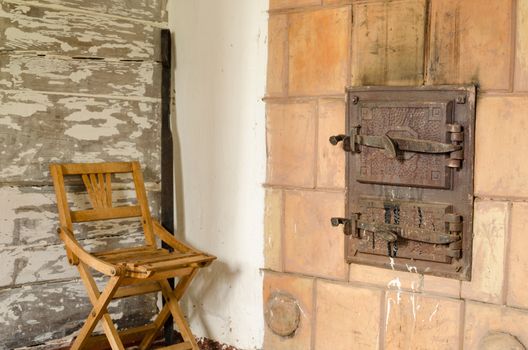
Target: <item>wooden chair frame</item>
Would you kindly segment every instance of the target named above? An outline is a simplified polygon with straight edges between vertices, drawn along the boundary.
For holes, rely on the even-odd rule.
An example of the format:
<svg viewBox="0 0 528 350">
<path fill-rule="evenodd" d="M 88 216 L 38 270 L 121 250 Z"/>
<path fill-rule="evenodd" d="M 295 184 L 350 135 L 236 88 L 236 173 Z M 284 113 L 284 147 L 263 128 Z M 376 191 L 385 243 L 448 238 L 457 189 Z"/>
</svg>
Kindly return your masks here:
<svg viewBox="0 0 528 350">
<path fill-rule="evenodd" d="M 179 302 L 200 268 L 207 266 L 216 258 L 193 248 L 179 241 L 151 217 L 139 162 L 115 162 L 117 163 L 51 164 L 50 169 L 56 194 L 60 225 L 58 232 L 61 239 L 64 243 L 69 263 L 77 267 L 93 307 L 85 323 L 71 346 L 72 350 L 98 348 L 102 344 L 115 350 L 124 350 L 123 339 L 141 339 L 139 349 L 144 350 L 149 348 L 165 322 L 171 314 L 185 342 L 162 348 L 173 350 L 198 350 L 198 346 L 180 307 Z M 145 237 L 145 246 L 93 253 L 86 251 L 75 238 L 73 231 L 73 223 L 123 218 L 140 217 Z M 114 299 L 146 294 L 161 291 L 165 301 L 165 305 L 151 324 L 118 332 L 107 310 L 108 303 Z M 134 205 L 114 207 L 112 203 L 112 191 L 111 182 L 112 174 L 132 173 L 138 204 Z M 93 209 L 72 211 L 68 205 L 64 176 L 80 176 L 88 193 Z M 108 283 L 102 292 L 98 289 L 90 269 L 95 270 L 109 277 Z M 101 320 L 107 343 L 104 336 L 91 336 L 94 329 Z M 157 246 L 156 237 L 174 249 L 170 252 Z M 178 277 L 179 281 L 174 289 L 170 286 L 168 279 Z"/>
</svg>

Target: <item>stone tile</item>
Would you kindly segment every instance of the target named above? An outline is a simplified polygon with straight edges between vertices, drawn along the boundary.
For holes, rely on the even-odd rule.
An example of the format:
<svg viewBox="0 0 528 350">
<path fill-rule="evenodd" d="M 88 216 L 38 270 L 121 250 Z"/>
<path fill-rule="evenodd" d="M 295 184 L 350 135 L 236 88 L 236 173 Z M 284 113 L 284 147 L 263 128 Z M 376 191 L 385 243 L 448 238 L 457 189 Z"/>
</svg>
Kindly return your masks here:
<svg viewBox="0 0 528 350">
<path fill-rule="evenodd" d="M 270 10 L 293 8 L 302 7 L 321 4 L 321 0 L 270 0 L 269 2 L 269 6 Z"/>
<path fill-rule="evenodd" d="M 344 89 L 347 84 L 348 65 L 351 19 L 350 7 L 339 7 L 290 14 L 289 39 L 289 95 L 312 95 L 344 93 Z"/>
<path fill-rule="evenodd" d="M 271 15 L 268 22 L 268 56 L 267 79 L 267 96 L 281 96 L 287 94 L 287 80 L 288 58 L 288 16 L 283 14 L 281 15 Z"/>
<path fill-rule="evenodd" d="M 482 339 L 490 332 L 503 332 L 508 333 L 514 336 L 526 346 L 528 346 L 528 334 L 527 330 L 528 320 L 528 312 L 510 308 L 509 307 L 492 305 L 474 302 L 466 302 L 464 341 L 463 348 L 469 350 L 480 349 Z"/>
<path fill-rule="evenodd" d="M 370 284 L 390 290 L 398 290 L 418 292 L 425 292 L 436 295 L 460 298 L 461 282 L 457 280 L 409 272 L 399 271 L 358 264 L 350 264 L 349 275 L 349 281 L 359 283 Z"/>
<path fill-rule="evenodd" d="M 380 1 L 360 2 L 353 4 L 354 22 L 352 52 L 352 85 L 413 85 L 423 83 L 424 47 L 425 24 L 427 1 L 423 0 L 406 0 L 394 2 Z"/>
<path fill-rule="evenodd" d="M 528 163 L 525 156 L 528 152 L 528 139 L 525 132 L 528 128 L 528 98 L 524 97 L 485 96 L 479 99 L 477 108 L 476 129 L 475 191 L 479 196 L 494 197 L 508 196 L 513 197 L 528 197 L 528 187 L 525 180 L 528 176 Z"/>
<path fill-rule="evenodd" d="M 514 85 L 515 91 L 528 91 L 528 1 L 523 0 L 517 1 L 516 36 L 516 49 L 515 64 Z"/>
<path fill-rule="evenodd" d="M 283 198 L 282 190 L 267 189 L 266 192 L 265 205 L 264 228 L 265 237 L 264 242 L 264 246 L 265 268 L 277 271 L 282 271 L 281 241 L 282 233 Z"/>
<path fill-rule="evenodd" d="M 512 30 L 512 1 L 498 0 L 483 1 L 479 0 L 432 0 L 431 9 L 430 59 L 428 63 L 428 83 L 435 84 L 447 84 L 479 82 L 482 89 L 510 89 L 510 77 Z"/>
<path fill-rule="evenodd" d="M 525 233 L 528 225 L 528 203 L 514 203 L 512 210 L 511 230 L 509 243 L 510 249 L 508 256 L 508 272 L 507 303 L 511 306 L 524 308 L 528 309 L 528 290 L 526 286 L 528 279 L 528 235 Z"/>
<path fill-rule="evenodd" d="M 292 297 L 296 300 L 301 312 L 299 327 L 291 337 L 282 337 L 275 334 L 267 325 L 265 328 L 264 349 L 277 350 L 311 350 L 312 327 L 313 311 L 313 292 L 314 280 L 310 278 L 302 278 L 298 276 L 268 272 L 265 274 L 263 292 L 264 310 L 266 309 L 266 305 L 270 297 L 274 293 L 284 293 Z"/>
<path fill-rule="evenodd" d="M 431 350 L 441 349 L 450 350 L 459 348 L 459 327 L 461 327 L 461 313 L 463 302 L 459 300 L 441 298 L 420 294 L 397 291 L 388 291 L 386 295 L 385 304 L 386 320 L 385 349 Z"/>
<path fill-rule="evenodd" d="M 370 284 L 388 289 L 405 290 L 420 292 L 423 288 L 423 275 L 415 273 L 406 272 L 393 270 L 358 264 L 350 264 L 349 279 L 350 282 L 354 282 Z"/>
<path fill-rule="evenodd" d="M 424 292 L 433 294 L 438 295 L 447 296 L 456 298 L 460 298 L 461 288 L 461 281 L 454 279 L 440 277 L 428 275 L 424 275 L 423 288 Z"/>
<path fill-rule="evenodd" d="M 286 271 L 338 279 L 347 279 L 348 266 L 345 262 L 344 255 L 344 236 L 341 229 L 330 226 L 330 218 L 336 216 L 342 216 L 344 212 L 344 195 L 340 193 L 334 193 L 307 191 L 285 191 L 284 242 L 284 267 Z"/>
<path fill-rule="evenodd" d="M 319 280 L 316 287 L 316 297 L 315 350 L 344 350 L 357 349 L 366 350 L 379 348 L 380 330 L 380 312 L 382 293 L 379 289 L 362 288 L 351 285 L 337 284 Z"/>
<path fill-rule="evenodd" d="M 470 282 L 462 281 L 462 297 L 475 300 L 492 303 L 502 303 L 503 293 L 504 268 L 505 258 L 504 253 L 509 217 L 509 206 L 507 202 L 485 201 L 475 201 L 474 216 L 472 278 Z"/>
<path fill-rule="evenodd" d="M 351 3 L 355 0 L 323 0 L 323 4 L 326 5 L 344 5 L 353 4 Z"/>
<path fill-rule="evenodd" d="M 345 133 L 345 105 L 344 100 L 330 99 L 322 99 L 319 103 L 318 147 L 317 176 L 317 187 L 324 188 L 337 188 L 344 189 L 345 185 L 345 153 L 340 145 L 336 146 L 331 145 L 328 138 L 333 135 Z"/>
<path fill-rule="evenodd" d="M 271 103 L 267 105 L 267 180 L 269 184 L 284 185 L 306 187 L 314 187 L 315 163 L 315 148 L 316 102 L 304 102 L 300 103 L 283 103 L 279 104 Z"/>
</svg>

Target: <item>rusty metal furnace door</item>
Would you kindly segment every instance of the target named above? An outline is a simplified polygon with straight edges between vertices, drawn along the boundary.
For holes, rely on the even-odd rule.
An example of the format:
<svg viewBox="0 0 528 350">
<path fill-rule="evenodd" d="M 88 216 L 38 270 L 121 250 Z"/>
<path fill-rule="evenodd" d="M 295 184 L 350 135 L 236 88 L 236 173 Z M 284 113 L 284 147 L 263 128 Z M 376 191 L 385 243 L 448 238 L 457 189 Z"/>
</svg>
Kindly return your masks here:
<svg viewBox="0 0 528 350">
<path fill-rule="evenodd" d="M 329 138 L 334 145 L 340 144 L 347 153 L 347 218 L 332 218 L 332 225 L 343 224 L 346 237 L 345 255 L 347 262 L 364 264 L 466 280 L 470 280 L 472 235 L 475 102 L 476 92 L 475 86 L 424 86 L 415 88 L 403 87 L 356 87 L 347 89 L 347 135 L 336 135 Z"/>
</svg>

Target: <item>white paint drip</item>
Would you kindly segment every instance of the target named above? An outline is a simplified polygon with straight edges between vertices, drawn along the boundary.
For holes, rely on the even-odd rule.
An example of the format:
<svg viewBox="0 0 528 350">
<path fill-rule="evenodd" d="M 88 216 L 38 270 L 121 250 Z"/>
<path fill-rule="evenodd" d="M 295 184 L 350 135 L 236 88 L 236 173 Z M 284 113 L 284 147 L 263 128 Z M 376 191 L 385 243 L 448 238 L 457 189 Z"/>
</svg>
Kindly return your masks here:
<svg viewBox="0 0 528 350">
<path fill-rule="evenodd" d="M 394 258 L 390 257 L 389 256 L 390 261 L 390 265 L 392 270 L 395 270 L 395 263 Z"/>
<path fill-rule="evenodd" d="M 439 309 L 439 304 L 437 303 L 433 312 L 432 313 L 429 318 L 429 322 L 432 322 L 433 317 L 435 316 Z"/>
<path fill-rule="evenodd" d="M 399 277 L 396 277 L 396 278 L 390 281 L 389 281 L 387 285 L 388 289 L 390 289 L 394 287 L 398 289 L 399 290 L 401 290 L 401 285 L 402 285 L 400 280 Z"/>
<path fill-rule="evenodd" d="M 416 273 L 417 275 L 418 271 L 416 266 L 411 266 L 407 264 L 406 265 L 407 270 L 411 273 Z"/>
<path fill-rule="evenodd" d="M 410 298 L 411 300 L 412 309 L 413 317 L 413 321 L 415 324 L 416 320 L 416 308 L 415 297 L 416 297 L 414 293 L 412 293 Z"/>
<path fill-rule="evenodd" d="M 296 302 L 295 302 L 298 307 L 303 318 L 308 319 L 308 316 L 307 316 L 305 311 L 298 302 L 297 300 Z"/>
<path fill-rule="evenodd" d="M 387 302 L 386 313 L 385 318 L 386 316 L 385 323 L 385 333 L 386 333 L 388 328 L 390 315 L 392 307 L 392 303 L 395 302 L 391 299 L 393 298 L 388 298 Z"/>
</svg>

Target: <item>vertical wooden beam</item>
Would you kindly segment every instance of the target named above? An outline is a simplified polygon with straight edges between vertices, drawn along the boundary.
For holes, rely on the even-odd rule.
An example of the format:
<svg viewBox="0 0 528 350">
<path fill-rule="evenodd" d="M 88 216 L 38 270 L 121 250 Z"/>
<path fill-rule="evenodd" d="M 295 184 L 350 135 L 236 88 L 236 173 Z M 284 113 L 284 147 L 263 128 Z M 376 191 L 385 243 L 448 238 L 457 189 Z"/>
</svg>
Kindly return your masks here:
<svg viewBox="0 0 528 350">
<path fill-rule="evenodd" d="M 161 60 L 162 66 L 161 105 L 162 112 L 161 143 L 161 216 L 160 221 L 163 227 L 169 232 L 174 233 L 174 222 L 173 169 L 173 141 L 170 122 L 171 92 L 171 78 L 172 72 L 171 65 L 172 55 L 171 34 L 169 29 L 163 29 L 161 32 Z M 164 326 L 164 330 L 165 340 L 168 345 L 173 343 L 173 318 L 170 316 Z M 174 288 L 174 280 L 170 279 L 170 286 Z M 169 246 L 163 243 L 163 247 L 167 249 L 172 250 Z"/>
</svg>

